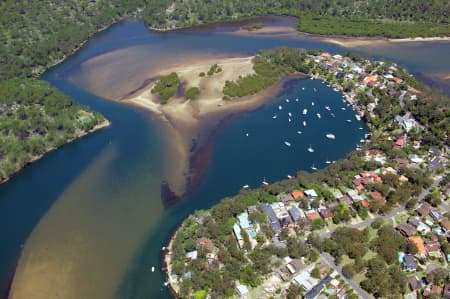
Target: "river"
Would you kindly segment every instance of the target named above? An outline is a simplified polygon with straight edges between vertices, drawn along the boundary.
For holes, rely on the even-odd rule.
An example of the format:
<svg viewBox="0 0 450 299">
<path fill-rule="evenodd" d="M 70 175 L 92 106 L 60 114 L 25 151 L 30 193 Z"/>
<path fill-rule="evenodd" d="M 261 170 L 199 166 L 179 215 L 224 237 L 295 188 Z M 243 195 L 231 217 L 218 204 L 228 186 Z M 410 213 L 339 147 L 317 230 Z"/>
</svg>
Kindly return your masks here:
<svg viewBox="0 0 450 299">
<path fill-rule="evenodd" d="M 224 197 L 237 193 L 242 185 L 259 186 L 264 178 L 270 182 L 282 179 L 300 169 L 310 170 L 310 166 L 325 167 L 324 161 L 339 159 L 352 150 L 366 131 L 365 125 L 354 120 L 352 111 L 342 102 L 339 94 L 314 79 L 290 81 L 271 101 L 253 111 L 237 115 L 220 129 L 212 140 L 209 166 L 199 186 L 180 202 L 169 207 L 161 201 L 161 183 L 169 173 L 166 166 L 177 159 L 169 150 L 158 120 L 145 110 L 105 99 L 116 99 L 141 85 L 143 81 L 168 65 L 202 58 L 254 55 L 258 50 L 278 46 L 317 48 L 344 54 L 348 49 L 307 36 L 234 34 L 240 24 L 226 24 L 162 33 L 148 31 L 140 21 L 129 20 L 119 23 L 96 35 L 76 54 L 46 72 L 42 78 L 72 97 L 78 103 L 85 104 L 102 113 L 112 122 L 112 126 L 61 148 L 28 167 L 9 182 L 0 186 L 0 218 L 2 253 L 0 257 L 0 291 L 4 298 L 8 296 L 8 289 L 14 277 L 14 298 L 171 298 L 168 288 L 163 287 L 164 275 L 161 269 L 162 247 L 182 220 L 195 210 L 208 208 Z M 355 47 L 351 50 L 365 55 L 392 60 L 406 66 L 413 72 L 447 88 L 446 81 L 436 81 L 450 69 L 449 42 L 403 43 Z M 263 18 L 263 23 L 280 28 L 293 25 L 291 18 Z M 309 109 L 305 128 L 299 119 L 304 108 Z M 327 133 L 335 133 L 336 141 L 330 141 L 323 136 Z M 322 108 L 330 105 L 336 117 Z M 288 121 L 287 112 L 293 112 L 292 122 Z M 306 148 L 310 145 L 316 150 L 308 154 Z M 285 145 L 285 140 L 292 144 L 290 148 Z M 151 266 L 156 266 L 157 271 L 151 272 Z M 321 120 L 315 116 L 319 111 Z"/>
</svg>

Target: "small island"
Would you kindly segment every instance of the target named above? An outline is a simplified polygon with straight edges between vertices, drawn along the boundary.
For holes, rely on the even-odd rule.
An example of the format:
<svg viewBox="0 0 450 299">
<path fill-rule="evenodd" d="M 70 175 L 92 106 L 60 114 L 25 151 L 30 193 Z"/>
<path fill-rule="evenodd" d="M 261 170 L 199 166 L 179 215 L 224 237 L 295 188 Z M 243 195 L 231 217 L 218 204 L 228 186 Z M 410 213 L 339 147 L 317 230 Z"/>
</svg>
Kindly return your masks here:
<svg viewBox="0 0 450 299">
<path fill-rule="evenodd" d="M 167 270 L 168 283 L 177 296 L 182 298 L 231 297 L 315 298 L 326 290 L 327 295 L 355 298 L 402 296 L 412 291 L 440 296 L 447 281 L 448 274 L 447 261 L 450 256 L 450 245 L 448 238 L 450 215 L 447 204 L 450 179 L 448 167 L 449 98 L 419 82 L 402 67 L 393 63 L 368 60 L 356 55 L 345 56 L 319 51 L 299 49 L 279 48 L 261 52 L 253 58 L 255 72 L 228 85 L 251 82 L 253 75 L 272 80 L 297 73 L 302 73 L 321 81 L 342 94 L 344 99 L 357 111 L 355 119 L 365 119 L 371 131 L 366 140 L 345 158 L 320 171 L 312 173 L 300 171 L 295 177 L 254 189 L 244 186 L 238 195 L 223 200 L 209 210 L 198 211 L 184 221 L 171 239 L 164 259 Z M 420 275 L 426 277 L 426 283 L 420 282 Z"/>
</svg>

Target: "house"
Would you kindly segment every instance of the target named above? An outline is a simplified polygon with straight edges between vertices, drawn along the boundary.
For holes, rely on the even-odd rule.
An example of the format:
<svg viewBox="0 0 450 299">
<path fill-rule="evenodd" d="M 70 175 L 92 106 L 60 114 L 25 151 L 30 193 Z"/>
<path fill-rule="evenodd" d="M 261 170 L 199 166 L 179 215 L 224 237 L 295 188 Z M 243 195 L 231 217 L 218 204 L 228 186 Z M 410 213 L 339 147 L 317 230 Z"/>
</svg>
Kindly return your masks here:
<svg viewBox="0 0 450 299">
<path fill-rule="evenodd" d="M 426 256 L 427 252 L 425 248 L 425 246 L 423 240 L 420 236 L 412 236 L 408 238 L 408 240 L 415 244 L 418 250 L 418 254 L 425 256 Z"/>
<path fill-rule="evenodd" d="M 296 285 L 301 287 L 306 291 L 308 292 L 309 291 L 314 287 L 317 281 L 316 279 L 312 278 L 309 271 L 303 271 L 303 272 L 299 274 L 293 278 L 292 283 L 296 284 Z"/>
<path fill-rule="evenodd" d="M 431 227 L 426 224 L 422 222 L 420 222 L 420 223 L 417 227 L 417 231 L 422 234 L 426 234 L 430 232 L 431 232 Z"/>
<path fill-rule="evenodd" d="M 258 211 L 257 207 L 255 206 L 257 205 L 251 205 L 253 206 L 249 206 L 247 209 L 248 214 L 254 213 Z"/>
<path fill-rule="evenodd" d="M 373 191 L 375 192 L 370 192 L 369 197 L 370 195 L 371 199 L 378 201 L 386 202 L 386 200 L 384 196 L 379 192 L 377 191 Z"/>
<path fill-rule="evenodd" d="M 284 194 L 278 197 L 279 201 L 280 201 L 284 204 L 287 205 L 291 200 L 292 202 L 293 196 L 289 194 L 288 194 Z"/>
<path fill-rule="evenodd" d="M 423 298 L 427 298 L 431 296 L 435 296 L 440 297 L 442 293 L 442 288 L 436 285 L 434 285 L 429 289 L 424 290 L 423 294 Z"/>
<path fill-rule="evenodd" d="M 398 138 L 395 143 L 396 146 L 400 148 L 404 146 L 406 142 L 405 139 L 406 138 Z"/>
<path fill-rule="evenodd" d="M 411 162 L 416 163 L 420 163 L 424 162 L 424 160 L 416 154 L 410 154 L 409 156 L 408 154 L 408 158 Z"/>
<path fill-rule="evenodd" d="M 261 209 L 266 216 L 267 216 L 267 220 L 272 229 L 275 233 L 275 234 L 279 234 L 281 231 L 281 226 L 279 222 L 275 212 L 272 207 L 272 206 L 266 203 L 262 203 L 264 204 L 261 204 Z"/>
<path fill-rule="evenodd" d="M 339 198 L 338 199 L 339 202 L 343 202 L 346 203 L 347 207 L 348 206 L 352 205 L 353 202 L 351 198 L 347 195 L 346 195 L 344 196 L 343 196 Z"/>
<path fill-rule="evenodd" d="M 411 118 L 411 114 L 409 113 L 408 113 L 403 116 L 397 115 L 396 117 L 395 115 L 395 120 L 404 130 L 408 132 L 414 127 L 415 127 L 415 121 Z"/>
<path fill-rule="evenodd" d="M 235 223 L 233 226 L 233 231 L 236 239 L 240 248 L 242 248 L 244 244 L 244 242 L 243 238 L 241 234 L 241 229 L 239 225 Z"/>
<path fill-rule="evenodd" d="M 288 211 L 289 215 L 290 215 L 294 222 L 296 222 L 305 216 L 302 210 L 301 210 L 294 206 L 292 206 Z"/>
<path fill-rule="evenodd" d="M 242 297 L 248 295 L 249 292 L 247 287 L 244 285 L 238 284 L 236 287 L 236 291 L 238 295 Z"/>
<path fill-rule="evenodd" d="M 298 273 L 306 267 L 306 264 L 302 261 L 299 259 L 293 259 L 291 262 L 286 265 L 286 267 L 292 275 L 293 274 Z"/>
<path fill-rule="evenodd" d="M 403 269 L 406 271 L 410 271 L 415 272 L 417 269 L 417 264 L 416 264 L 414 256 L 409 254 L 405 254 L 403 258 Z"/>
<path fill-rule="evenodd" d="M 445 168 L 445 166 L 443 163 L 441 158 L 439 157 L 434 157 L 428 165 L 427 168 L 430 172 L 435 173 Z"/>
<path fill-rule="evenodd" d="M 199 251 L 196 250 L 186 253 L 186 257 L 191 260 L 196 260 L 198 256 L 198 252 Z"/>
<path fill-rule="evenodd" d="M 392 80 L 393 81 L 398 84 L 402 83 L 404 81 L 402 79 L 397 77 L 393 77 Z"/>
<path fill-rule="evenodd" d="M 280 241 L 278 237 L 277 236 L 273 236 L 272 239 L 273 244 L 278 248 L 285 248 L 286 246 L 286 244 Z"/>
<path fill-rule="evenodd" d="M 311 221 L 313 221 L 317 219 L 321 218 L 318 212 L 317 214 L 317 211 L 313 210 L 312 210 L 310 211 L 305 212 L 306 217 Z"/>
<path fill-rule="evenodd" d="M 446 285 L 445 286 L 443 292 L 443 297 L 446 299 L 450 299 L 450 283 Z"/>
<path fill-rule="evenodd" d="M 400 223 L 396 228 L 403 236 L 408 237 L 413 236 L 416 232 L 416 228 L 413 226 L 409 224 L 405 223 Z"/>
<path fill-rule="evenodd" d="M 291 218 L 287 212 L 283 213 L 278 217 L 278 219 L 280 223 L 283 227 L 287 227 L 293 223 Z"/>
<path fill-rule="evenodd" d="M 425 248 L 429 256 L 437 258 L 440 258 L 442 255 L 440 250 L 441 248 L 440 243 L 437 241 L 428 241 L 426 242 L 425 243 Z"/>
<path fill-rule="evenodd" d="M 237 217 L 239 224 L 242 229 L 247 230 L 251 225 L 250 226 L 249 216 L 247 212 L 240 213 Z"/>
<path fill-rule="evenodd" d="M 318 195 L 314 189 L 307 189 L 309 190 L 305 190 L 304 193 L 308 199 L 314 199 L 318 198 Z"/>
<path fill-rule="evenodd" d="M 423 202 L 423 203 L 419 205 L 419 206 L 416 210 L 416 212 L 420 215 L 418 216 L 424 217 L 428 216 L 430 212 L 431 208 L 430 204 Z"/>
<path fill-rule="evenodd" d="M 437 221 L 441 221 L 439 220 L 443 219 L 443 217 L 442 213 L 438 210 L 431 210 L 429 214 L 431 218 Z"/>
<path fill-rule="evenodd" d="M 410 287 L 412 291 L 418 290 L 422 288 L 422 282 L 416 277 L 418 276 L 408 276 L 407 278 L 409 287 Z"/>
<path fill-rule="evenodd" d="M 290 193 L 292 194 L 291 195 L 293 199 L 297 201 L 298 200 L 300 200 L 304 198 L 305 196 L 304 192 L 300 191 L 294 191 Z"/>
<path fill-rule="evenodd" d="M 370 205 L 368 200 L 366 199 L 364 199 L 360 201 L 360 204 L 365 207 L 368 208 L 369 206 Z"/>
<path fill-rule="evenodd" d="M 323 54 L 322 52 L 320 56 L 324 58 L 328 58 L 327 59 L 331 57 L 330 53 L 326 52 L 323 52 Z"/>
<path fill-rule="evenodd" d="M 405 167 L 409 165 L 409 161 L 407 159 L 399 158 L 395 158 L 395 160 L 394 158 L 395 162 L 399 164 L 399 166 L 405 166 Z"/>
<path fill-rule="evenodd" d="M 446 233 L 450 232 L 450 221 L 449 221 L 445 219 L 443 219 L 440 223 L 440 225 L 443 231 Z"/>
<path fill-rule="evenodd" d="M 421 221 L 419 217 L 415 216 L 412 216 L 408 218 L 407 223 L 415 227 L 416 228 L 420 225 Z"/>
<path fill-rule="evenodd" d="M 309 291 L 305 294 L 304 298 L 307 299 L 313 299 L 317 297 L 325 286 L 326 284 L 332 280 L 332 276 L 328 275 L 324 278 L 316 285 Z"/>
<path fill-rule="evenodd" d="M 440 149 L 436 147 L 433 147 L 429 149 L 428 153 L 431 155 L 436 156 L 440 156 L 442 153 Z"/>
<path fill-rule="evenodd" d="M 210 251 L 215 251 L 216 249 L 216 248 L 213 242 L 209 239 L 205 237 L 200 237 L 202 238 L 197 239 L 197 246 L 202 247 L 207 250 Z"/>
<path fill-rule="evenodd" d="M 320 216 L 326 221 L 331 221 L 332 219 L 332 215 L 333 217 L 331 210 L 329 209 L 320 209 L 319 212 Z"/>
</svg>

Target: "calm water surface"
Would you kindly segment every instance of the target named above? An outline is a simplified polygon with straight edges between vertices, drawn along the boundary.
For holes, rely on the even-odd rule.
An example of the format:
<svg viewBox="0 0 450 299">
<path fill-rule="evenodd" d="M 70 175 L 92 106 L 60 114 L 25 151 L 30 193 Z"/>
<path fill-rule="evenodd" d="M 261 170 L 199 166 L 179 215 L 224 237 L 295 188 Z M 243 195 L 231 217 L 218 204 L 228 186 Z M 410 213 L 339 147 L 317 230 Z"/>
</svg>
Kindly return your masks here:
<svg viewBox="0 0 450 299">
<path fill-rule="evenodd" d="M 147 111 L 103 99 L 119 97 L 137 87 L 157 70 L 177 62 L 204 57 L 253 55 L 260 49 L 283 45 L 295 47 L 318 48 L 333 52 L 346 53 L 347 49 L 305 38 L 244 37 L 227 34 L 237 25 L 225 25 L 166 33 L 149 32 L 140 21 L 126 21 L 98 34 L 77 54 L 44 74 L 43 78 L 73 98 L 76 102 L 89 105 L 112 121 L 111 127 L 68 145 L 33 164 L 8 183 L 0 186 L 0 224 L 1 230 L 0 281 L 1 291 L 5 297 L 21 252 L 21 263 L 15 279 L 18 294 L 31 294 L 37 298 L 170 298 L 170 293 L 163 286 L 164 276 L 160 269 L 161 248 L 179 223 L 195 209 L 208 208 L 222 198 L 236 193 L 242 185 L 259 186 L 264 178 L 270 182 L 283 178 L 299 169 L 309 169 L 313 165 L 320 168 L 325 166 L 325 161 L 339 159 L 352 150 L 366 131 L 365 126 L 354 119 L 354 114 L 341 100 L 341 96 L 314 79 L 291 81 L 273 100 L 252 112 L 239 115 L 221 130 L 214 143 L 211 163 L 201 185 L 174 208 L 164 209 L 160 196 L 160 185 L 165 176 L 165 161 L 177 157 L 169 157 L 164 139 L 160 132 L 157 121 Z M 450 70 L 449 43 L 438 42 L 423 44 L 397 44 L 382 48 L 362 47 L 353 50 L 367 55 L 386 58 L 407 66 L 411 71 L 428 76 Z M 291 20 L 275 18 L 268 21 L 281 25 L 291 24 Z M 336 141 L 325 139 L 326 132 L 336 134 Z M 330 105 L 335 117 L 323 108 Z M 314 153 L 306 152 L 309 145 L 315 149 Z M 305 117 L 301 113 L 305 107 L 309 111 Z M 159 270 L 151 274 L 151 265 Z M 291 142 L 291 147 L 285 146 L 284 141 Z M 291 123 L 287 112 L 292 112 Z"/>
</svg>

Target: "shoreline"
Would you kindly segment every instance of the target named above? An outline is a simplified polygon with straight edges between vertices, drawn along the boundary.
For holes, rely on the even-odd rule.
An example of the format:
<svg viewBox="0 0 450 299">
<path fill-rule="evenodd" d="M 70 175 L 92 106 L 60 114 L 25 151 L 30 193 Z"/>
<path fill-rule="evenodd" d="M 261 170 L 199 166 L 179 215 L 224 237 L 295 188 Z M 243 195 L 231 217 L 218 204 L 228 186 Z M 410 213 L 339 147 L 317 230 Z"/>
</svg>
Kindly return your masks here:
<svg viewBox="0 0 450 299">
<path fill-rule="evenodd" d="M 108 119 L 104 118 L 106 119 L 102 122 L 96 125 L 91 129 L 87 131 L 83 131 L 79 133 L 73 138 L 66 140 L 64 144 L 57 148 L 53 147 L 46 149 L 46 150 L 43 154 L 36 156 L 34 156 L 21 167 L 17 170 L 11 175 L 7 178 L 0 180 L 0 185 L 6 183 L 16 176 L 20 172 L 34 162 L 35 162 L 42 158 L 49 153 L 58 149 L 64 146 L 80 139 L 90 134 L 107 127 L 111 125 L 111 123 Z"/>
</svg>

